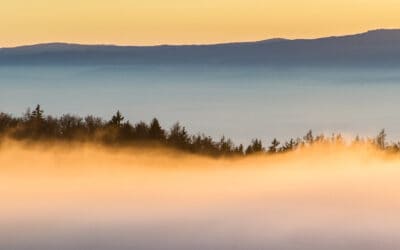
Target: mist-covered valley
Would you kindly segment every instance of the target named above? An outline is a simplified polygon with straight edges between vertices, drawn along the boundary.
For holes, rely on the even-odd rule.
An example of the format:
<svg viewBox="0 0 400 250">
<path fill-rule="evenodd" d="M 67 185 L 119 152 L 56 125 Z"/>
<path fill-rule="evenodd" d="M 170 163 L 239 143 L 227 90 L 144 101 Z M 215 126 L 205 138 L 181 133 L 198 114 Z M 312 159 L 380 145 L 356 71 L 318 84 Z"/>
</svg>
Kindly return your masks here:
<svg viewBox="0 0 400 250">
<path fill-rule="evenodd" d="M 291 40 L 276 39 L 257 42 L 196 46 L 157 46 L 151 47 L 78 45 L 58 43 L 0 49 L 0 249 L 21 250 L 54 250 L 200 249 L 343 250 L 385 250 L 400 249 L 399 142 L 400 136 L 399 101 L 400 85 L 399 56 L 400 30 L 378 30 L 351 36 Z"/>
</svg>

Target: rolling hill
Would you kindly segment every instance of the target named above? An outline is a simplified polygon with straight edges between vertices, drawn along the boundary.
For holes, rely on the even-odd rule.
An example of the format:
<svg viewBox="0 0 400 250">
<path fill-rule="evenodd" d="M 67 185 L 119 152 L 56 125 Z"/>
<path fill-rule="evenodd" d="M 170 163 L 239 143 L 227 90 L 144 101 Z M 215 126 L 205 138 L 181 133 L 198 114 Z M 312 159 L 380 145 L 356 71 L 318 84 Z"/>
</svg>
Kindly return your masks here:
<svg viewBox="0 0 400 250">
<path fill-rule="evenodd" d="M 381 29 L 359 34 L 315 39 L 298 39 L 294 40 L 282 39 L 274 39 L 252 42 L 232 43 L 208 45 L 176 45 L 142 46 L 89 45 L 58 43 L 42 44 L 0 49 L 0 65 L 141 65 L 169 65 L 173 64 L 196 65 L 251 65 L 274 66 L 330 66 L 334 65 L 351 66 L 400 66 L 400 29 L 385 30 Z"/>
</svg>

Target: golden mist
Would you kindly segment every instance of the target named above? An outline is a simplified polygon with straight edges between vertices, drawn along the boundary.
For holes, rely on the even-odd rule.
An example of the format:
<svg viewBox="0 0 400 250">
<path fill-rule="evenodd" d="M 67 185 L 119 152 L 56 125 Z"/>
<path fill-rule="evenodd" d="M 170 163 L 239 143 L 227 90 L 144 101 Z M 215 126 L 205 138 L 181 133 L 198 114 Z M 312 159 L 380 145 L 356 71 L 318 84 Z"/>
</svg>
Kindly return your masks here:
<svg viewBox="0 0 400 250">
<path fill-rule="evenodd" d="M 0 246 L 19 248 L 28 244 L 46 249 L 61 245 L 61 249 L 74 249 L 99 242 L 111 244 L 110 249 L 128 249 L 138 244 L 144 249 L 159 249 L 163 246 L 172 249 L 192 249 L 201 246 L 205 249 L 228 249 L 234 245 L 242 249 L 261 248 L 291 249 L 293 243 L 300 249 L 328 249 L 333 243 L 336 249 L 369 249 L 364 246 L 379 244 L 383 250 L 400 243 L 395 237 L 400 228 L 400 158 L 377 150 L 370 146 L 316 145 L 285 154 L 270 156 L 261 155 L 252 157 L 215 159 L 187 154 L 160 148 L 154 149 L 113 149 L 89 144 L 71 145 L 62 144 L 52 145 L 34 144 L 29 145 L 8 141 L 0 146 L 0 184 L 1 210 L 0 217 L 1 229 Z M 149 237 L 156 232 L 160 241 L 165 240 L 164 245 L 159 245 Z M 22 233 L 29 237 L 23 240 L 11 237 Z M 342 245 L 338 244 L 337 238 L 342 239 Z M 55 243 L 49 239 L 59 239 Z M 117 241 L 122 245 L 113 245 Z"/>
</svg>

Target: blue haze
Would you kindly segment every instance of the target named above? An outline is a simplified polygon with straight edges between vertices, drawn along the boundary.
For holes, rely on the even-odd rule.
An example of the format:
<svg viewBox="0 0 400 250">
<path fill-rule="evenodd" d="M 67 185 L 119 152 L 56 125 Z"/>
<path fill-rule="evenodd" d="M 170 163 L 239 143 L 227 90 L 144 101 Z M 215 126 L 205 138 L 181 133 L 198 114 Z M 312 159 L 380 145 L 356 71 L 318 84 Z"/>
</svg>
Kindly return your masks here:
<svg viewBox="0 0 400 250">
<path fill-rule="evenodd" d="M 297 67 L 235 66 L 212 66 L 190 65 L 159 66 L 153 65 L 141 66 L 127 65 L 105 66 L 36 66 L 0 66 L 0 111 L 20 115 L 29 107 L 41 103 L 47 114 L 54 115 L 69 113 L 83 116 L 93 114 L 108 119 L 118 108 L 130 122 L 147 121 L 154 117 L 159 118 L 163 126 L 169 127 L 178 120 L 192 133 L 204 132 L 215 137 L 228 136 L 238 143 L 247 143 L 253 138 L 261 138 L 266 142 L 275 137 L 281 140 L 305 134 L 308 129 L 313 129 L 317 133 L 343 132 L 345 136 L 356 135 L 373 136 L 382 128 L 386 128 L 392 139 L 400 139 L 400 98 L 400 72 L 397 68 L 327 67 Z"/>
</svg>

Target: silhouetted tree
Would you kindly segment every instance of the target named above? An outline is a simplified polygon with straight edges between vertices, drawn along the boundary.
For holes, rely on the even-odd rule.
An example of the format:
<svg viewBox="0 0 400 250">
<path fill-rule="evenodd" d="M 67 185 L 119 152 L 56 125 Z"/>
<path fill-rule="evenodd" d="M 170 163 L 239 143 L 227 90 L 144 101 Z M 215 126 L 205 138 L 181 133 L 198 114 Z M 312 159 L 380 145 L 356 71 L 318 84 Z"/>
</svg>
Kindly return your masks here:
<svg viewBox="0 0 400 250">
<path fill-rule="evenodd" d="M 309 130 L 305 136 L 303 138 L 305 143 L 311 145 L 312 143 L 313 145 L 314 139 L 313 135 L 312 130 Z"/>
<path fill-rule="evenodd" d="M 271 143 L 271 144 L 268 148 L 268 153 L 276 153 L 278 152 L 278 148 L 280 144 L 280 143 L 275 137 Z"/>
<path fill-rule="evenodd" d="M 375 140 L 375 144 L 381 149 L 385 149 L 386 145 L 386 134 L 384 129 L 382 129 L 376 137 Z"/>
<path fill-rule="evenodd" d="M 297 147 L 298 144 L 293 138 L 291 139 L 283 145 L 282 149 L 280 149 L 284 152 L 292 151 L 293 150 Z"/>
<path fill-rule="evenodd" d="M 219 146 L 213 140 L 210 136 L 200 135 L 196 135 L 198 136 L 192 136 L 192 137 L 189 141 L 191 142 L 190 149 L 191 152 L 205 154 L 213 156 L 217 156 L 220 155 Z"/>
<path fill-rule="evenodd" d="M 149 138 L 153 140 L 163 141 L 166 139 L 165 136 L 165 132 L 160 125 L 158 120 L 155 118 L 151 121 L 149 131 Z"/>
<path fill-rule="evenodd" d="M 233 142 L 229 139 L 226 139 L 224 135 L 220 140 L 218 144 L 220 153 L 226 155 L 230 154 L 234 152 L 234 146 Z"/>
<path fill-rule="evenodd" d="M 60 132 L 59 119 L 56 118 L 48 115 L 43 123 L 42 128 L 45 131 L 42 131 L 42 137 L 44 137 L 48 139 L 60 138 Z M 82 133 L 78 136 L 76 136 L 76 139 L 82 137 L 84 133 Z"/>
<path fill-rule="evenodd" d="M 0 113 L 0 139 L 8 137 L 19 140 L 87 140 L 112 145 L 146 145 L 147 141 L 152 142 L 156 142 L 190 152 L 199 154 L 203 154 L 216 157 L 238 155 L 236 156 L 250 155 L 256 153 L 266 152 L 262 144 L 261 140 L 255 139 L 249 144 L 245 151 L 243 145 L 235 146 L 231 139 L 224 136 L 219 140 L 215 141 L 209 136 L 203 134 L 199 135 L 189 135 L 185 128 L 178 123 L 174 124 L 171 129 L 167 132 L 163 129 L 156 118 L 151 121 L 149 125 L 144 122 L 139 122 L 131 125 L 129 121 L 124 122 L 124 118 L 119 111 L 108 121 L 104 121 L 100 118 L 88 116 L 83 119 L 78 116 L 67 114 L 60 117 L 45 116 L 39 104 L 32 112 L 29 108 L 22 117 L 13 117 L 5 113 Z M 327 138 L 322 134 L 314 137 L 311 130 L 302 138 L 291 139 L 281 146 L 276 137 L 266 151 L 269 153 L 286 152 L 294 150 L 305 145 L 310 145 L 314 143 L 320 143 L 343 144 L 345 141 L 340 134 L 332 134 L 331 138 Z M 364 143 L 372 144 L 387 152 L 394 153 L 400 153 L 400 143 L 386 143 L 386 130 L 382 130 L 376 137 L 363 139 L 358 136 L 354 139 L 353 144 Z"/>
<path fill-rule="evenodd" d="M 168 137 L 168 143 L 182 149 L 188 149 L 189 147 L 190 139 L 186 130 L 184 126 L 183 128 L 179 123 L 175 123 L 170 130 Z"/>
<path fill-rule="evenodd" d="M 131 142 L 136 139 L 138 139 L 136 136 L 136 129 L 131 125 L 129 121 L 128 121 L 119 126 L 117 137 L 117 142 L 126 144 L 127 143 Z"/>
<path fill-rule="evenodd" d="M 12 116 L 5 113 L 0 113 L 0 133 L 5 132 L 9 129 L 15 126 L 16 126 L 17 122 L 18 122 L 17 120 L 12 118 Z"/>
<path fill-rule="evenodd" d="M 149 139 L 149 128 L 147 124 L 145 122 L 141 121 L 142 122 L 137 123 L 134 128 L 135 138 L 140 140 Z"/>
<path fill-rule="evenodd" d="M 93 136 L 96 132 L 104 127 L 104 123 L 102 119 L 91 115 L 87 116 L 84 119 L 85 128 L 89 136 Z"/>
<path fill-rule="evenodd" d="M 242 156 L 243 156 L 245 152 L 244 153 L 244 149 L 243 144 L 240 144 L 240 145 L 236 147 L 234 151 L 235 153 L 236 154 Z"/>
<path fill-rule="evenodd" d="M 259 153 L 264 151 L 261 140 L 255 139 L 253 139 L 251 144 L 247 147 L 246 152 L 245 150 L 246 155 L 254 154 L 255 153 Z"/>
<path fill-rule="evenodd" d="M 25 114 L 27 122 L 24 127 L 20 129 L 19 134 L 21 136 L 27 136 L 33 138 L 39 138 L 45 136 L 43 135 L 48 135 L 46 129 L 44 115 L 44 111 L 42 110 L 40 105 L 37 105 L 35 109 L 29 114 Z"/>
<path fill-rule="evenodd" d="M 43 120 L 43 116 L 44 112 L 41 108 L 39 104 L 38 104 L 34 110 L 32 111 L 31 115 L 31 119 L 37 122 L 42 122 Z"/>
<path fill-rule="evenodd" d="M 60 133 L 62 137 L 67 139 L 78 138 L 82 138 L 84 133 L 84 126 L 82 118 L 68 114 L 62 116 L 59 120 L 59 127 Z"/>
<path fill-rule="evenodd" d="M 120 127 L 124 118 L 120 112 L 119 110 L 118 110 L 115 115 L 113 115 L 111 119 L 110 124 L 116 127 Z"/>
</svg>

